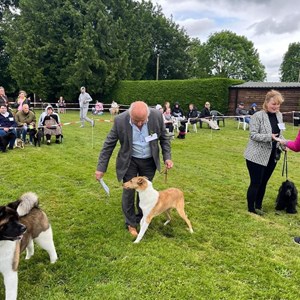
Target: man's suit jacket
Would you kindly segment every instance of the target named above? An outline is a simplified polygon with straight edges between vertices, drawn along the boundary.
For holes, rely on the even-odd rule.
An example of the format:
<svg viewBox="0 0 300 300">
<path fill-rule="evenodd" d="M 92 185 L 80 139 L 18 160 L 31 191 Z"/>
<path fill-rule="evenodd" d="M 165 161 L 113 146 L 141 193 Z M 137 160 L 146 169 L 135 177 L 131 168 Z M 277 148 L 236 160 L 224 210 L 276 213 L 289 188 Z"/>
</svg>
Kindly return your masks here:
<svg viewBox="0 0 300 300">
<path fill-rule="evenodd" d="M 129 166 L 132 154 L 132 127 L 130 123 L 130 116 L 128 111 L 126 111 L 115 117 L 113 126 L 106 139 L 100 153 L 97 167 L 97 171 L 106 172 L 111 155 L 118 141 L 119 141 L 121 147 L 118 153 L 116 161 L 116 171 L 118 180 L 121 181 L 126 173 Z M 149 134 L 157 133 L 158 139 L 151 141 L 150 144 L 151 151 L 157 170 L 160 170 L 160 162 L 158 141 L 159 141 L 164 161 L 171 159 L 171 152 L 170 141 L 166 133 L 163 117 L 160 111 L 150 108 L 150 112 L 147 123 Z"/>
<path fill-rule="evenodd" d="M 256 112 L 251 118 L 250 125 L 250 138 L 246 149 L 244 155 L 245 159 L 258 164 L 265 166 L 267 166 L 271 155 L 272 149 L 272 130 L 268 115 L 264 110 Z M 276 113 L 278 123 L 282 123 L 282 114 L 279 112 Z M 278 136 L 282 138 L 282 131 L 280 131 L 280 136 Z"/>
</svg>

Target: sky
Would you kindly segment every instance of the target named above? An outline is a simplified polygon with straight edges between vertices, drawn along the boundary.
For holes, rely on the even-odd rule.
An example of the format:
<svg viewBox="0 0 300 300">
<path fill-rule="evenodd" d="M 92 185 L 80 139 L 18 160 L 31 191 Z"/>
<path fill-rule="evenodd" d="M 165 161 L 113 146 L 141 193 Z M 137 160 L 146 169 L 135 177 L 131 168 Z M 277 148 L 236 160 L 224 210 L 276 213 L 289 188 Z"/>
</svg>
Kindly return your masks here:
<svg viewBox="0 0 300 300">
<path fill-rule="evenodd" d="M 260 61 L 265 67 L 268 82 L 276 82 L 280 81 L 280 73 L 279 69 L 284 55 L 287 51 L 290 43 L 300 42 L 300 8 L 298 0 L 191 0 L 150 0 L 155 4 L 159 4 L 162 8 L 164 15 L 168 18 L 172 18 L 174 22 L 184 28 L 189 36 L 195 38 L 199 38 L 201 42 L 206 42 L 211 34 L 225 30 L 229 30 L 241 36 L 245 36 L 248 40 L 253 42 L 254 48 L 258 50 Z"/>
</svg>

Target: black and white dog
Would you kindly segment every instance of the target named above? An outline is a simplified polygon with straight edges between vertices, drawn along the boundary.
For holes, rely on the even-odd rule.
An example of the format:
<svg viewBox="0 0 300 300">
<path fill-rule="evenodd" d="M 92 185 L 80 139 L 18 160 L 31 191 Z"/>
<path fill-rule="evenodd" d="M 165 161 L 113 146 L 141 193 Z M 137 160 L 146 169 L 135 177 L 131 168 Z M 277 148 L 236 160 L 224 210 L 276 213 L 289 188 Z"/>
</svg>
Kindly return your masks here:
<svg viewBox="0 0 300 300">
<path fill-rule="evenodd" d="M 281 187 L 279 189 L 276 201 L 276 210 L 286 210 L 287 213 L 293 214 L 297 213 L 296 206 L 297 206 L 298 198 L 298 192 L 296 187 L 292 181 L 286 180 L 286 181 L 282 183 Z"/>
<path fill-rule="evenodd" d="M 0 273 L 2 273 L 4 278 L 6 300 L 13 300 L 17 299 L 18 274 L 17 275 L 20 253 L 26 249 L 26 259 L 29 259 L 34 253 L 34 248 L 33 241 L 37 242 L 41 247 L 47 251 L 50 257 L 50 262 L 55 263 L 57 259 L 57 255 L 54 244 L 52 230 L 46 215 L 38 206 L 38 199 L 37 195 L 31 192 L 29 192 L 22 195 L 20 199 L 5 206 L 0 206 Z"/>
</svg>

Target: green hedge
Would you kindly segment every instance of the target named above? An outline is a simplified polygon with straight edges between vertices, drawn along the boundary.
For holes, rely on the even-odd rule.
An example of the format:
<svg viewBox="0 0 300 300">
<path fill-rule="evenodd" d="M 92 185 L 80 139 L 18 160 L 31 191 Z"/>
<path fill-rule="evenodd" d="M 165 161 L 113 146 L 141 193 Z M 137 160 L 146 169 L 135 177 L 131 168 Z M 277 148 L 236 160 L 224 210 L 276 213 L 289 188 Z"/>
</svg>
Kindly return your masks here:
<svg viewBox="0 0 300 300">
<path fill-rule="evenodd" d="M 203 107 L 205 102 L 208 101 L 211 103 L 211 108 L 227 114 L 229 97 L 229 86 L 242 83 L 245 81 L 222 78 L 209 78 L 207 79 L 179 80 L 142 81 L 122 81 L 117 84 L 110 95 L 105 98 L 105 103 L 109 103 L 113 100 L 121 104 L 129 104 L 137 100 L 144 100 L 148 105 L 153 106 L 157 104 L 163 105 L 164 101 L 169 101 L 172 105 L 178 101 L 183 109 L 186 111 L 188 107 L 189 103 L 193 103 L 199 110 Z"/>
</svg>

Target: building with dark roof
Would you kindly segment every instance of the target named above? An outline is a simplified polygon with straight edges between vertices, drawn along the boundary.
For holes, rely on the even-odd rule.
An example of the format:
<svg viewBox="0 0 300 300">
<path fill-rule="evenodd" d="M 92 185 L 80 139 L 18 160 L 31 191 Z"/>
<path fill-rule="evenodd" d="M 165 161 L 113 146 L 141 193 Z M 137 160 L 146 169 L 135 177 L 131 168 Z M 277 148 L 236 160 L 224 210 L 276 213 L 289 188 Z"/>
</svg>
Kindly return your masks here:
<svg viewBox="0 0 300 300">
<path fill-rule="evenodd" d="M 293 114 L 288 112 L 296 111 L 300 111 L 300 82 L 247 82 L 237 85 L 231 86 L 229 89 L 229 113 L 233 115 L 239 102 L 244 102 L 246 110 L 250 108 L 252 103 L 256 103 L 258 108 L 261 109 L 267 92 L 273 89 L 279 91 L 283 96 L 285 100 L 280 109 L 284 113 L 284 121 L 288 122 L 292 122 Z"/>
</svg>

